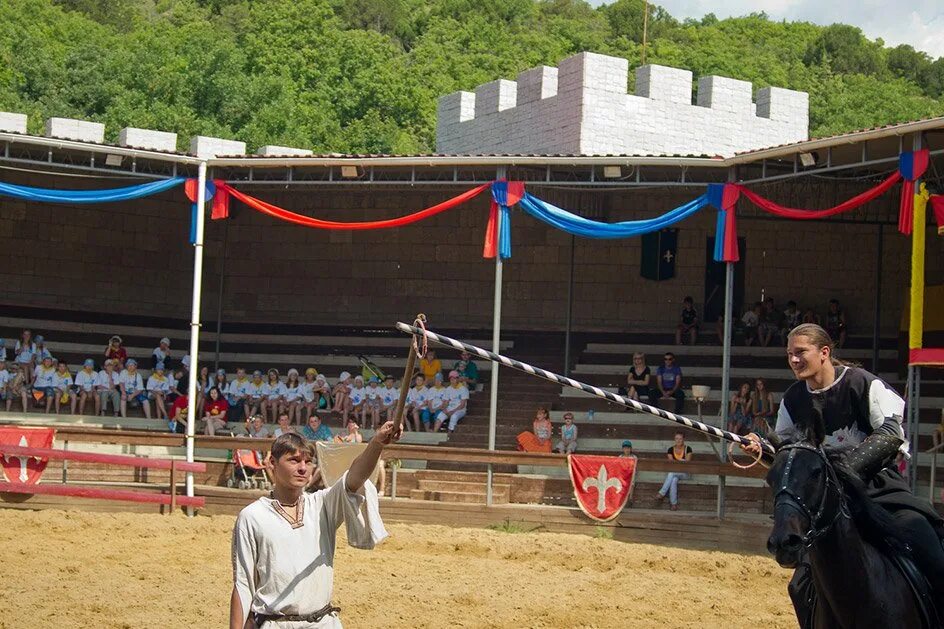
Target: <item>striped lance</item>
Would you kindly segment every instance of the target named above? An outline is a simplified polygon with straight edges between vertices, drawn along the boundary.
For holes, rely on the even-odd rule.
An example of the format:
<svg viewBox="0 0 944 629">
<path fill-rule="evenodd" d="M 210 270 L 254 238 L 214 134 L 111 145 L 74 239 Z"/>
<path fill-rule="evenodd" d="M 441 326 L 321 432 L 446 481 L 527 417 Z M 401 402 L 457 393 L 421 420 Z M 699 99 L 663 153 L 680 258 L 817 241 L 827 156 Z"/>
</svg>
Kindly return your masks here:
<svg viewBox="0 0 944 629">
<path fill-rule="evenodd" d="M 418 336 L 425 335 L 427 339 L 445 346 L 449 346 L 461 351 L 466 351 L 483 359 L 492 361 L 545 379 L 559 384 L 581 390 L 593 396 L 671 421 L 686 427 L 712 436 L 739 444 L 755 443 L 746 437 L 646 404 L 610 392 L 531 365 L 440 334 L 418 328 L 398 321 L 396 328 L 403 332 Z M 764 439 L 760 441 L 765 454 L 776 455 L 774 447 Z"/>
</svg>

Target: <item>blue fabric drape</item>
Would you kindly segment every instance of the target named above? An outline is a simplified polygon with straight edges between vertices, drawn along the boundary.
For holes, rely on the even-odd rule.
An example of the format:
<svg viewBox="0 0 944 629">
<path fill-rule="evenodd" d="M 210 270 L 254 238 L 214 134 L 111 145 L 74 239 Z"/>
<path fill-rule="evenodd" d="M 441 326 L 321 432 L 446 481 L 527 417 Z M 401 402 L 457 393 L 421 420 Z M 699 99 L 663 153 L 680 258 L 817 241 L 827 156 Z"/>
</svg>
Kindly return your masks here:
<svg viewBox="0 0 944 629">
<path fill-rule="evenodd" d="M 103 190 L 57 190 L 18 185 L 0 182 L 0 195 L 31 201 L 75 204 L 113 202 L 131 200 L 156 194 L 177 186 L 183 184 L 186 178 L 182 177 L 174 178 L 125 187 Z"/>
<path fill-rule="evenodd" d="M 499 223 L 498 254 L 501 259 L 506 259 L 510 258 L 512 254 L 511 239 L 511 213 L 508 204 L 508 181 L 500 180 L 493 182 L 491 189 L 493 199 L 499 207 L 500 218 Z"/>
<path fill-rule="evenodd" d="M 525 192 L 519 204 L 526 213 L 565 232 L 582 237 L 601 239 L 612 239 L 632 237 L 656 231 L 665 228 L 690 216 L 709 204 L 708 194 L 704 194 L 683 205 L 655 218 L 615 223 L 603 223 L 581 217 L 556 207 Z"/>
</svg>

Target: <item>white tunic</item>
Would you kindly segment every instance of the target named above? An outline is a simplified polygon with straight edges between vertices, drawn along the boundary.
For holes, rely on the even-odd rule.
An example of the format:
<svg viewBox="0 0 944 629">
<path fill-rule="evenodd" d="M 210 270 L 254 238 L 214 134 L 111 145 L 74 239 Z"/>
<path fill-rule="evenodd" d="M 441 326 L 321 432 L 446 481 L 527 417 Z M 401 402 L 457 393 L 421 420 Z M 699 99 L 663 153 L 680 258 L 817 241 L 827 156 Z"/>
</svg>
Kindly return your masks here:
<svg viewBox="0 0 944 629">
<path fill-rule="evenodd" d="M 357 494 L 346 491 L 346 474 L 328 489 L 301 496 L 304 504 L 303 526 L 295 528 L 277 512 L 272 499 L 264 496 L 243 509 L 238 516 L 234 530 L 232 552 L 235 586 L 246 617 L 252 612 L 268 615 L 306 615 L 318 611 L 331 602 L 333 587 L 333 567 L 337 529 L 344 521 L 349 545 L 361 549 L 371 549 L 388 536 L 379 514 L 377 491 L 369 480 Z M 317 624 L 301 622 L 267 622 L 264 629 L 287 628 L 340 628 L 341 624 L 336 616 L 326 616 Z"/>
</svg>

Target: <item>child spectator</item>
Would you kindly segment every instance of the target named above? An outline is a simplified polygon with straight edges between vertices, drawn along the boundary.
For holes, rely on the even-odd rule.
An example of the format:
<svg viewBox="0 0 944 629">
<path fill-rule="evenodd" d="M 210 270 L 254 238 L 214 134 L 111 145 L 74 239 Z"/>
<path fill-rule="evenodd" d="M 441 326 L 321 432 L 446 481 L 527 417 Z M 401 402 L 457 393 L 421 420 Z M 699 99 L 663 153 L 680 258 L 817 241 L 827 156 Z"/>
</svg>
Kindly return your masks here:
<svg viewBox="0 0 944 629">
<path fill-rule="evenodd" d="M 309 417 L 316 412 L 322 402 L 321 391 L 321 386 L 317 379 L 318 374 L 316 368 L 310 367 L 306 369 L 304 380 L 302 380 L 298 387 L 299 401 L 299 406 L 298 417 L 299 423 L 306 422 Z"/>
<path fill-rule="evenodd" d="M 396 408 L 399 398 L 399 390 L 394 387 L 395 380 L 392 375 L 386 375 L 384 386 L 381 390 L 381 411 L 384 415 L 384 421 L 393 421 Z M 404 427 L 408 430 L 409 422 L 404 421 Z"/>
<path fill-rule="evenodd" d="M 751 402 L 752 396 L 750 383 L 746 382 L 740 386 L 739 391 L 731 394 L 730 403 L 728 425 L 728 431 L 738 434 L 744 435 L 750 432 L 752 426 L 751 411 Z"/>
<path fill-rule="evenodd" d="M 252 378 L 246 386 L 245 389 L 247 397 L 244 403 L 244 409 L 246 416 L 254 415 L 259 413 L 266 398 L 265 393 L 265 384 L 261 370 L 255 370 L 252 375 Z M 268 419 L 263 415 L 264 422 Z"/>
<path fill-rule="evenodd" d="M 299 373 L 297 369 L 292 368 L 288 370 L 287 380 L 284 389 L 284 407 L 289 416 L 290 423 L 293 425 L 301 425 L 301 384 L 299 380 Z"/>
<path fill-rule="evenodd" d="M 379 386 L 379 379 L 375 376 L 371 376 L 368 385 L 365 395 L 366 412 L 369 412 L 371 419 L 371 429 L 376 430 L 379 424 L 380 416 L 380 412 L 383 405 L 381 398 L 381 390 Z"/>
<path fill-rule="evenodd" d="M 269 417 L 277 418 L 284 405 L 285 386 L 280 379 L 278 370 L 274 368 L 270 368 L 267 372 L 266 381 L 263 387 L 263 400 L 261 404 L 261 411 L 264 421 L 267 422 Z"/>
<path fill-rule="evenodd" d="M 363 443 L 363 437 L 359 430 L 359 425 L 354 421 L 352 420 L 347 423 L 347 430 L 346 434 L 340 434 L 335 437 L 335 442 L 340 443 Z"/>
<path fill-rule="evenodd" d="M 577 449 L 577 437 L 578 431 L 577 427 L 573 422 L 574 418 L 572 413 L 566 412 L 563 416 L 564 425 L 561 428 L 561 438 L 556 447 L 557 451 L 563 454 L 573 454 Z"/>
<path fill-rule="evenodd" d="M 433 379 L 433 386 L 428 389 L 427 394 L 427 406 L 430 416 L 430 420 L 435 422 L 434 432 L 438 430 L 442 423 L 438 421 L 439 414 L 444 411 L 448 401 L 446 398 L 446 389 L 443 385 L 443 378 L 441 373 L 436 373 Z"/>
<path fill-rule="evenodd" d="M 430 383 L 434 382 L 436 373 L 441 375 L 442 369 L 441 361 L 436 358 L 436 354 L 434 350 L 430 349 L 420 362 L 420 370 L 424 375 L 426 382 Z"/>
<path fill-rule="evenodd" d="M 0 338 L 0 362 L 6 363 L 7 359 L 7 351 L 4 339 Z"/>
<path fill-rule="evenodd" d="M 638 459 L 638 457 L 634 454 L 633 449 L 633 444 L 631 440 L 624 440 L 621 445 L 621 452 L 618 456 L 618 458 L 629 458 Z"/>
<path fill-rule="evenodd" d="M 26 384 L 26 378 L 22 371 L 19 367 L 14 367 L 12 370 L 8 371 L 10 379 L 7 385 L 6 410 L 11 411 L 13 400 L 20 400 L 23 413 L 28 413 L 29 406 L 28 399 L 30 396 L 30 392 L 29 388 Z"/>
<path fill-rule="evenodd" d="M 137 370 L 137 362 L 133 359 L 128 359 L 126 367 L 121 373 L 119 377 L 119 383 L 121 390 L 121 416 L 127 418 L 127 409 L 129 405 L 133 407 L 141 406 L 147 419 L 151 417 L 150 405 L 142 376 Z"/>
<path fill-rule="evenodd" d="M 773 394 L 767 389 L 765 380 L 758 377 L 755 381 L 755 388 L 751 395 L 751 402 L 750 407 L 753 420 L 753 431 L 764 438 L 770 432 L 771 428 L 770 423 L 776 416 L 774 407 Z"/>
<path fill-rule="evenodd" d="M 270 432 L 261 415 L 256 414 L 247 418 L 246 423 L 246 433 L 251 438 L 270 438 Z"/>
<path fill-rule="evenodd" d="M 185 386 L 183 389 L 179 389 L 181 393 L 174 401 L 171 407 L 168 425 L 170 432 L 180 434 L 186 434 L 187 429 L 189 397 L 186 393 L 187 390 Z"/>
<path fill-rule="evenodd" d="M 289 414 L 285 411 L 278 413 L 277 426 L 274 431 L 274 438 L 290 432 L 295 432 L 293 427 L 290 424 Z"/>
<path fill-rule="evenodd" d="M 366 422 L 368 407 L 366 403 L 366 389 L 363 376 L 359 375 L 354 378 L 353 385 L 350 390 L 350 404 L 355 418 L 359 418 L 362 425 Z"/>
<path fill-rule="evenodd" d="M 44 337 L 38 334 L 35 338 L 34 360 L 41 361 L 45 358 L 48 357 L 55 359 L 48 348 L 46 347 Z"/>
<path fill-rule="evenodd" d="M 196 407 L 197 413 L 202 414 L 204 402 L 209 389 L 213 384 L 210 377 L 208 366 L 205 365 L 200 368 L 200 371 L 196 380 Z"/>
<path fill-rule="evenodd" d="M 683 335 L 688 334 L 692 345 L 696 345 L 699 322 L 698 316 L 693 304 L 693 298 L 687 295 L 683 301 L 683 306 L 680 315 L 679 323 L 676 332 L 676 345 L 681 345 Z"/>
<path fill-rule="evenodd" d="M 762 306 L 761 302 L 756 302 L 753 306 L 751 310 L 745 312 L 742 318 L 742 322 L 744 327 L 744 337 L 745 345 L 751 346 L 755 340 L 759 340 L 758 331 L 760 322 L 762 315 Z"/>
<path fill-rule="evenodd" d="M 805 310 L 801 319 L 801 323 L 813 323 L 819 325 L 820 319 L 811 308 Z"/>
<path fill-rule="evenodd" d="M 5 355 L 4 357 L 0 357 L 0 401 L 5 402 L 7 411 L 9 412 L 12 400 L 11 399 L 12 394 L 10 388 L 11 383 L 13 378 L 7 368 Z"/>
<path fill-rule="evenodd" d="M 791 300 L 787 302 L 787 306 L 783 314 L 783 322 L 780 331 L 781 338 L 784 344 L 786 344 L 789 332 L 800 324 L 801 314 L 795 301 Z"/>
<path fill-rule="evenodd" d="M 656 385 L 663 399 L 675 399 L 674 411 L 676 414 L 681 413 L 684 406 L 685 396 L 682 387 L 682 372 L 675 362 L 675 355 L 671 352 L 666 352 L 664 356 L 664 365 L 659 367 L 656 374 Z"/>
<path fill-rule="evenodd" d="M 51 410 L 57 383 L 56 368 L 54 365 L 52 357 L 46 356 L 36 368 L 33 373 L 33 383 L 32 387 L 34 397 L 38 403 L 45 402 L 45 412 L 49 413 Z"/>
<path fill-rule="evenodd" d="M 454 431 L 458 423 L 467 413 L 467 406 L 469 398 L 469 391 L 460 378 L 460 374 L 456 371 L 449 372 L 450 385 L 443 394 L 446 401 L 444 409 L 438 414 L 434 428 L 434 432 L 437 432 L 444 423 L 448 420 L 447 429 L 450 433 Z"/>
<path fill-rule="evenodd" d="M 109 340 L 104 352 L 105 361 L 110 360 L 116 361 L 115 366 L 116 370 L 122 368 L 127 361 L 128 356 L 126 350 L 123 346 L 123 341 L 121 337 L 117 335 L 113 335 Z"/>
<path fill-rule="evenodd" d="M 14 347 L 14 361 L 18 369 L 23 373 L 25 382 L 27 386 L 32 386 L 34 378 L 35 369 L 38 365 L 35 359 L 36 347 L 35 343 L 32 338 L 32 332 L 28 329 L 24 329 L 21 334 Z"/>
<path fill-rule="evenodd" d="M 307 423 L 302 430 L 302 436 L 311 441 L 320 441 L 329 442 L 334 440 L 333 434 L 330 428 L 322 422 L 320 416 L 313 414 L 308 419 Z M 357 425 L 352 419 L 349 424 Z"/>
<path fill-rule="evenodd" d="M 55 411 L 57 415 L 60 413 L 61 404 L 69 403 L 72 398 L 72 394 L 73 379 L 71 374 L 68 370 L 65 360 L 57 362 L 55 377 L 55 387 L 56 391 L 55 398 Z"/>
<path fill-rule="evenodd" d="M 100 409 L 100 399 L 95 393 L 98 380 L 98 375 L 94 369 L 95 365 L 93 359 L 89 358 L 84 361 L 83 368 L 76 374 L 74 382 L 76 389 L 76 395 L 73 395 L 71 411 L 74 416 L 78 408 L 78 414 L 84 415 L 87 400 L 91 398 L 95 409 L 95 415 L 98 416 Z"/>
<path fill-rule="evenodd" d="M 460 354 L 460 360 L 455 363 L 453 370 L 460 374 L 460 378 L 466 385 L 470 392 L 476 389 L 478 382 L 478 370 L 477 366 L 471 359 L 470 353 L 463 350 Z"/>
<path fill-rule="evenodd" d="M 414 386 L 409 391 L 407 395 L 405 413 L 406 418 L 413 417 L 413 429 L 419 432 L 419 428 L 421 421 L 427 433 L 431 431 L 431 414 L 428 407 L 428 390 L 425 384 L 425 377 L 421 374 L 417 374 L 414 380 Z"/>
<path fill-rule="evenodd" d="M 527 452 L 543 452 L 550 453 L 552 450 L 551 438 L 552 432 L 552 428 L 547 409 L 543 407 L 538 407 L 532 426 L 533 432 L 525 431 L 517 435 L 518 449 Z"/>
<path fill-rule="evenodd" d="M 670 501 L 670 509 L 674 511 L 678 509 L 678 482 L 684 480 L 688 480 L 690 475 L 678 472 L 669 472 L 666 477 L 662 487 L 657 494 L 657 500 L 662 501 L 668 494 Z M 675 434 L 674 441 L 674 445 L 669 447 L 667 451 L 667 458 L 678 463 L 685 463 L 691 461 L 693 454 L 691 447 L 687 446 L 684 441 L 684 434 L 680 431 Z"/>
<path fill-rule="evenodd" d="M 768 297 L 764 303 L 758 327 L 758 340 L 761 346 L 768 347 L 772 341 L 773 335 L 779 332 L 782 325 L 783 315 L 780 311 L 776 309 L 773 298 Z"/>
<path fill-rule="evenodd" d="M 115 359 L 106 359 L 104 363 L 103 368 L 99 373 L 96 385 L 99 401 L 99 414 L 104 415 L 107 409 L 108 403 L 111 402 L 113 412 L 115 417 L 118 417 L 121 407 L 121 399 L 120 374 L 115 371 L 115 367 L 116 363 Z"/>
<path fill-rule="evenodd" d="M 226 389 L 221 388 L 221 392 L 225 391 L 225 396 L 229 406 L 229 421 L 235 423 L 245 418 L 249 419 L 249 415 L 246 411 L 245 406 L 249 398 L 248 389 L 250 381 L 246 375 L 245 368 L 239 367 L 236 372 L 236 377 L 228 384 Z M 225 372 L 223 372 L 223 378 L 225 383 Z"/>
<path fill-rule="evenodd" d="M 352 406 L 350 397 L 350 393 L 352 386 L 350 372 L 344 371 L 339 376 L 339 380 L 335 385 L 332 392 L 334 400 L 333 412 L 342 413 L 342 424 L 346 425 L 350 411 Z"/>
<path fill-rule="evenodd" d="M 169 420 L 166 403 L 167 397 L 170 392 L 170 380 L 165 374 L 165 364 L 162 362 L 158 362 L 154 366 L 151 376 L 147 379 L 146 389 L 148 393 L 148 399 L 154 402 L 156 415 L 156 419 L 162 419 Z"/>
<path fill-rule="evenodd" d="M 166 337 L 162 337 L 159 342 L 159 346 L 152 351 L 152 369 L 155 369 L 158 363 L 162 363 L 166 366 L 168 365 L 170 356 L 169 352 L 170 350 L 170 340 Z"/>
<path fill-rule="evenodd" d="M 226 429 L 227 424 L 230 407 L 228 401 L 224 398 L 219 387 L 215 386 L 210 389 L 204 408 L 205 434 L 213 437 L 217 431 Z"/>
<path fill-rule="evenodd" d="M 846 340 L 846 334 L 847 322 L 845 313 L 837 299 L 830 299 L 824 327 L 831 338 L 835 340 L 836 348 L 842 348 Z"/>
<path fill-rule="evenodd" d="M 626 387 L 620 389 L 620 394 L 639 402 L 642 395 L 648 400 L 650 404 L 655 405 L 652 392 L 651 385 L 652 376 L 649 367 L 646 365 L 645 354 L 640 352 L 633 353 L 633 361 L 627 376 Z"/>
</svg>

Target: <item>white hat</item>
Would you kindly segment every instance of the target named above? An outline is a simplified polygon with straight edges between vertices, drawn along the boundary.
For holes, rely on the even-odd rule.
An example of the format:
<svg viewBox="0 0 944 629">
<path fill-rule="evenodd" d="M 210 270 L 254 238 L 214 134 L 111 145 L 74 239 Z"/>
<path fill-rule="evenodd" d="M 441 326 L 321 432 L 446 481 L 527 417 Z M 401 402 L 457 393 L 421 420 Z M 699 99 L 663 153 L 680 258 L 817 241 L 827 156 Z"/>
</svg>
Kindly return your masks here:
<svg viewBox="0 0 944 629">
<path fill-rule="evenodd" d="M 342 381 L 349 379 L 351 376 L 350 372 L 344 371 L 339 375 L 339 380 Z"/>
<path fill-rule="evenodd" d="M 191 359 L 189 355 L 188 353 L 188 355 L 184 355 L 181 360 L 181 362 L 185 367 L 189 368 L 191 364 Z"/>
<path fill-rule="evenodd" d="M 164 337 L 160 339 L 160 344 L 165 344 L 169 346 L 170 344 L 170 339 L 166 337 Z"/>
</svg>

